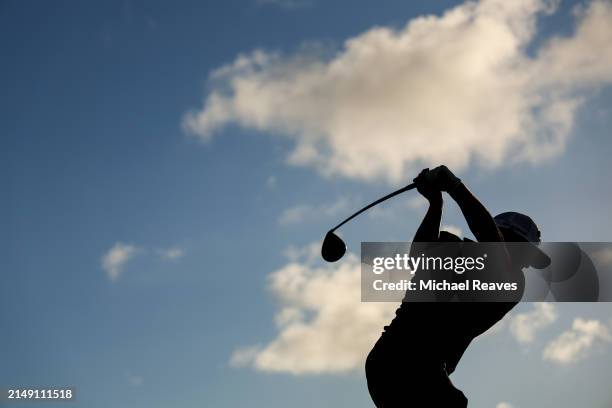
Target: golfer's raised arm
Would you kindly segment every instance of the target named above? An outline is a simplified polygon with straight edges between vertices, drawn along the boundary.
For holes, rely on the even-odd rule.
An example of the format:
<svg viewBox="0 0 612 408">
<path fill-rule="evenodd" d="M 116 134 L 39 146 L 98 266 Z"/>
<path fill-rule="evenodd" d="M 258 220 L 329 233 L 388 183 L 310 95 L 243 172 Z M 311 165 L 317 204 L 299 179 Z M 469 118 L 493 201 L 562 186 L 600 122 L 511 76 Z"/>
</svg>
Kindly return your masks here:
<svg viewBox="0 0 612 408">
<path fill-rule="evenodd" d="M 504 240 L 492 216 L 486 208 L 471 192 L 461 181 L 456 187 L 449 191 L 450 196 L 457 202 L 466 220 L 471 231 L 479 242 L 499 242 Z"/>
</svg>

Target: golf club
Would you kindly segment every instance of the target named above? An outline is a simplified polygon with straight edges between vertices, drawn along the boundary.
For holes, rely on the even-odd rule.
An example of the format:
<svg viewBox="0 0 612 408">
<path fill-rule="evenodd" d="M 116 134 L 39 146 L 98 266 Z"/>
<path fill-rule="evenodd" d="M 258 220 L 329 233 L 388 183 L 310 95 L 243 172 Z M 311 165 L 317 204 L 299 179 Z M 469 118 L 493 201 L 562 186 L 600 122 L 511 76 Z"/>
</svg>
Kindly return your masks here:
<svg viewBox="0 0 612 408">
<path fill-rule="evenodd" d="M 334 233 L 334 231 L 363 212 L 376 205 L 386 200 L 404 192 L 412 189 L 417 186 L 413 183 L 412 183 L 377 200 L 362 208 L 328 231 L 324 239 L 321 250 L 321 254 L 324 260 L 328 262 L 335 262 L 342 258 L 346 251 L 346 245 L 344 241 Z"/>
</svg>

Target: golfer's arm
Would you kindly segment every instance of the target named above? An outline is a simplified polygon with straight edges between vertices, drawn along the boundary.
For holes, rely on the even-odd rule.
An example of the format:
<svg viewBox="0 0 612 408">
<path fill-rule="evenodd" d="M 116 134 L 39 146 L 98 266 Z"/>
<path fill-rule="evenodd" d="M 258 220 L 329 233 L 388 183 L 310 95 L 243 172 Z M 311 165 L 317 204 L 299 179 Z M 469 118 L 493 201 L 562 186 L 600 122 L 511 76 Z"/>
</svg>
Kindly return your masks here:
<svg viewBox="0 0 612 408">
<path fill-rule="evenodd" d="M 469 189 L 462 183 L 449 193 L 452 198 L 457 202 L 471 230 L 478 242 L 499 242 L 504 240 L 490 213 L 484 206 L 469 190 Z"/>
<path fill-rule="evenodd" d="M 428 210 L 413 238 L 413 242 L 437 242 L 439 237 L 439 232 L 442 214 L 443 202 L 442 200 L 430 202 Z"/>
</svg>

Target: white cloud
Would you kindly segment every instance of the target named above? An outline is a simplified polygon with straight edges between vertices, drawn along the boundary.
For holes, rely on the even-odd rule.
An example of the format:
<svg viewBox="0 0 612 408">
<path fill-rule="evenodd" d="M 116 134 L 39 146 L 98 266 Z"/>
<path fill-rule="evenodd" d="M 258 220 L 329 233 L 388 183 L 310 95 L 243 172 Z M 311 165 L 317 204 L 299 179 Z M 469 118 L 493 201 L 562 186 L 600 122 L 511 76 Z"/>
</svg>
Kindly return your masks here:
<svg viewBox="0 0 612 408">
<path fill-rule="evenodd" d="M 307 205 L 299 205 L 284 210 L 278 220 L 281 225 L 286 225 L 300 223 L 304 221 L 307 217 L 316 212 L 311 206 Z"/>
<path fill-rule="evenodd" d="M 177 247 L 169 247 L 171 248 L 159 249 L 157 251 L 160 257 L 165 260 L 176 260 L 184 256 L 185 252 L 183 248 Z"/>
<path fill-rule="evenodd" d="M 544 350 L 543 355 L 544 359 L 558 364 L 565 365 L 579 361 L 587 357 L 594 346 L 612 342 L 612 335 L 608 327 L 604 324 L 597 320 L 588 320 L 577 318 L 573 322 L 571 329 L 563 333 L 558 337 L 549 343 Z"/>
<path fill-rule="evenodd" d="M 501 402 L 496 405 L 496 408 L 513 408 L 513 405 L 509 404 L 511 403 L 503 402 Z"/>
<path fill-rule="evenodd" d="M 327 175 L 337 175 L 360 180 L 402 181 L 417 168 L 445 163 L 459 172 L 473 162 L 487 169 L 518 162 L 539 163 L 562 153 L 572 128 L 577 108 L 592 90 L 612 83 L 612 3 L 600 1 L 591 2 L 577 17 L 577 28 L 570 36 L 551 38 L 529 56 L 526 50 L 535 37 L 537 15 L 552 11 L 556 2 L 543 0 L 481 0 L 460 5 L 439 16 L 424 16 L 412 19 L 403 28 L 375 27 L 346 41 L 331 58 L 312 51 L 301 51 L 289 56 L 261 50 L 237 57 L 234 62 L 215 70 L 210 77 L 211 89 L 201 109 L 189 112 L 182 121 L 186 130 L 208 140 L 226 124 L 233 122 L 247 128 L 284 136 L 293 140 L 296 146 L 287 158 L 290 164 L 310 166 Z"/>
<path fill-rule="evenodd" d="M 296 224 L 308 221 L 320 219 L 322 217 L 333 217 L 347 210 L 349 206 L 349 200 L 342 198 L 332 203 L 321 204 L 317 206 L 309 205 L 300 205 L 286 209 L 280 216 L 278 220 L 279 224 L 284 225 Z"/>
<path fill-rule="evenodd" d="M 244 347 L 240 349 L 235 351 L 232 355 L 230 359 L 230 365 L 234 367 L 241 367 L 250 364 L 257 356 L 259 352 L 259 346 L 251 346 L 249 347 Z"/>
<path fill-rule="evenodd" d="M 554 304 L 550 303 L 535 303 L 532 311 L 523 313 L 517 313 L 511 318 L 509 328 L 511 333 L 518 342 L 525 344 L 534 342 L 537 332 L 551 325 L 558 317 Z"/>
<path fill-rule="evenodd" d="M 126 264 L 129 261 L 136 255 L 138 248 L 133 245 L 117 242 L 113 247 L 109 249 L 107 253 L 102 256 L 101 261 L 102 267 L 112 281 L 115 281 L 123 271 Z"/>
<path fill-rule="evenodd" d="M 270 275 L 269 282 L 271 290 L 281 303 L 281 307 L 275 318 L 279 331 L 275 339 L 262 346 L 251 346 L 236 350 L 229 361 L 233 365 L 249 365 L 258 370 L 299 374 L 331 372 L 343 372 L 361 369 L 368 352 L 392 317 L 397 305 L 389 303 L 360 303 L 360 263 L 354 255 L 346 256 L 340 264 L 318 264 L 312 261 L 310 255 L 314 244 L 303 251 L 305 260 L 294 259 Z"/>
</svg>

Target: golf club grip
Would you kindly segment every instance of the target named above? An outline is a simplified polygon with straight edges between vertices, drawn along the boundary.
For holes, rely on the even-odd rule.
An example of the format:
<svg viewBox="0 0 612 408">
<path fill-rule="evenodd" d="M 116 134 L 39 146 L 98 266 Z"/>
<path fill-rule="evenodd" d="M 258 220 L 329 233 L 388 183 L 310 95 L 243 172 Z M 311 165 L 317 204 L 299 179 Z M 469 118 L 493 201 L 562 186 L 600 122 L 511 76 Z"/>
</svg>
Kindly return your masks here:
<svg viewBox="0 0 612 408">
<path fill-rule="evenodd" d="M 416 187 L 415 182 L 408 185 L 385 196 L 371 203 L 350 216 L 332 229 L 329 231 L 334 231 L 358 215 L 369 209 L 374 206 L 386 200 L 404 192 L 412 189 Z"/>
</svg>

